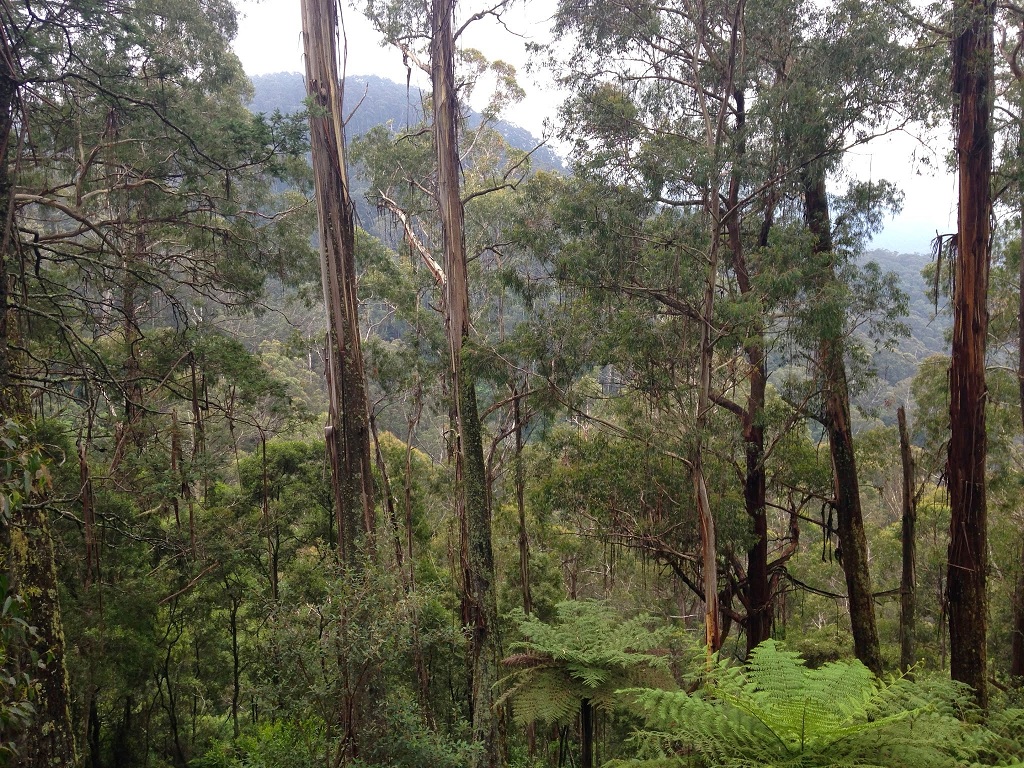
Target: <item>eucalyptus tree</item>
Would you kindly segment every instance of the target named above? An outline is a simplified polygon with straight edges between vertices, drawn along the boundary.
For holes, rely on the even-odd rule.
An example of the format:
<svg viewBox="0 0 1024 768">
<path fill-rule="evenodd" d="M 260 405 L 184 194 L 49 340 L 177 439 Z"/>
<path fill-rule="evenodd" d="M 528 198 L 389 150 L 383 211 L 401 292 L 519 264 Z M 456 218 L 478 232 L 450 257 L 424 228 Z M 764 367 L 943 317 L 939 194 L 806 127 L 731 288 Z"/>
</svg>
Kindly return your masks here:
<svg viewBox="0 0 1024 768">
<path fill-rule="evenodd" d="M 320 227 L 321 270 L 325 305 L 328 315 L 328 351 L 327 370 L 330 422 L 326 439 L 335 491 L 335 515 L 342 559 L 353 564 L 359 555 L 360 542 L 371 551 L 375 526 L 369 416 L 356 291 L 355 229 L 354 206 L 350 194 L 337 44 L 340 32 L 336 0 L 310 0 L 301 4 L 308 94 L 316 109 L 310 113 L 310 130 Z"/>
<path fill-rule="evenodd" d="M 986 443 L 986 348 L 988 321 L 987 297 L 989 276 L 992 199 L 991 185 L 993 142 L 991 125 L 994 100 L 993 63 L 993 28 L 995 3 L 985 0 L 954 1 L 954 14 L 958 25 L 953 31 L 952 87 L 959 100 L 956 109 L 956 145 L 959 187 L 956 272 L 953 299 L 953 337 L 950 370 L 950 434 L 947 474 L 951 510 L 948 585 L 951 674 L 954 679 L 970 684 L 983 708 L 988 702 L 986 570 L 987 566 Z"/>
<path fill-rule="evenodd" d="M 453 425 L 457 507 L 463 526 L 460 561 L 464 572 L 463 621 L 469 635 L 470 675 L 470 713 L 474 742 L 480 744 L 479 765 L 499 765 L 505 760 L 499 713 L 494 705 L 497 662 L 500 655 L 491 526 L 491 499 L 483 445 L 483 430 L 478 399 L 478 374 L 471 362 L 474 339 L 471 317 L 471 297 L 467 247 L 466 207 L 469 200 L 516 184 L 528 167 L 522 159 L 509 161 L 505 175 L 494 185 L 464 192 L 461 105 L 487 61 L 473 51 L 456 51 L 462 35 L 473 22 L 487 15 L 500 16 L 507 3 L 502 1 L 458 23 L 456 0 L 433 0 L 428 3 L 368 3 L 368 13 L 389 43 L 400 49 L 407 64 L 417 66 L 430 77 L 431 186 L 420 188 L 430 200 L 436 217 L 436 237 L 425 244 L 410 213 L 380 186 L 375 197 L 400 221 L 407 242 L 432 275 L 442 294 L 450 383 L 450 412 Z M 485 113 L 485 119 L 520 94 L 511 68 L 496 61 L 491 67 L 498 80 L 497 97 Z M 462 81 L 455 76 L 457 59 L 469 64 L 469 77 Z M 478 128 L 476 136 L 487 135 Z"/>
<path fill-rule="evenodd" d="M 882 330 L 895 328 L 885 310 L 881 276 L 858 272 L 852 261 L 865 232 L 880 221 L 879 205 L 893 198 L 887 185 L 856 188 L 833 219 L 825 180 L 839 171 L 845 147 L 899 126 L 911 116 L 908 84 L 919 82 L 918 63 L 909 49 L 901 14 L 886 4 L 844 3 L 826 7 L 808 3 L 678 3 L 668 5 L 599 3 L 581 11 L 573 2 L 561 5 L 558 28 L 574 42 L 564 60 L 563 81 L 574 93 L 565 111 L 565 138 L 573 142 L 577 169 L 629 187 L 658 207 L 701 213 L 701 234 L 683 247 L 708 269 L 705 287 L 718 298 L 682 296 L 679 277 L 637 276 L 614 289 L 649 298 L 705 327 L 704 369 L 744 373 L 717 377 L 712 387 L 699 374 L 692 386 L 735 417 L 744 445 L 743 494 L 755 540 L 741 582 L 751 648 L 770 631 L 771 602 L 764 471 L 771 450 L 762 429 L 771 348 L 811 352 L 814 389 L 794 400 L 795 410 L 830 425 L 830 447 L 839 459 L 851 454 L 845 363 L 850 333 L 862 319 L 850 316 L 859 307 L 878 317 Z M 841 509 L 841 537 L 858 655 L 876 671 L 880 665 L 853 459 L 837 462 L 834 490 L 828 501 Z M 852 278 L 871 295 L 855 300 L 842 281 Z M 731 292 L 737 301 L 722 304 Z"/>
</svg>

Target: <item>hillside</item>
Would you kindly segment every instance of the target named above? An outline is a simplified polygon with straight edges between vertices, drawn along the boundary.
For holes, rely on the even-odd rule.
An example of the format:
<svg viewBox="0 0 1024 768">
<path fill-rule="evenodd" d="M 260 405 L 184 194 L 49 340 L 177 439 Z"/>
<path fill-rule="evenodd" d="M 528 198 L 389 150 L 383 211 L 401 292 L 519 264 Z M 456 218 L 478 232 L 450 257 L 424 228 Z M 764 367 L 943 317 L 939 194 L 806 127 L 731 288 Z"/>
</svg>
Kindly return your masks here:
<svg viewBox="0 0 1024 768">
<path fill-rule="evenodd" d="M 347 134 L 350 139 L 360 136 L 374 126 L 390 123 L 396 131 L 421 121 L 423 97 L 420 89 L 375 76 L 352 75 L 347 78 L 344 85 L 345 112 L 348 117 Z M 254 96 L 249 106 L 253 112 L 270 114 L 277 110 L 284 114 L 294 113 L 304 109 L 305 88 L 302 75 L 298 73 L 277 73 L 252 77 Z M 541 142 L 528 131 L 505 120 L 496 123 L 496 128 L 511 146 L 521 150 L 532 150 Z M 555 152 L 547 147 L 542 147 L 533 154 L 533 167 L 543 170 L 566 171 L 563 162 Z M 477 125 L 482 117 L 473 111 L 469 117 L 469 125 Z"/>
</svg>

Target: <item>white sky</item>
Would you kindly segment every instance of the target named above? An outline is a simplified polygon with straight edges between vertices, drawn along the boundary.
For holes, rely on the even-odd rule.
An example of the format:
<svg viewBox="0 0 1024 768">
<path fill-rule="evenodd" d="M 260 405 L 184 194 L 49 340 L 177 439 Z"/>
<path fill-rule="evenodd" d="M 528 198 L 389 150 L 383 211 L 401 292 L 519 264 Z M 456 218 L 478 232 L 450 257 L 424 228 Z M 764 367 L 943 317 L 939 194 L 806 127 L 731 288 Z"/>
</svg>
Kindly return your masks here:
<svg viewBox="0 0 1024 768">
<path fill-rule="evenodd" d="M 935 232 L 946 233 L 955 229 L 956 178 L 945 172 L 943 158 L 951 143 L 947 134 L 932 138 L 927 146 L 907 135 L 898 135 L 856 148 L 847 167 L 859 178 L 887 179 L 899 185 L 905 194 L 904 211 L 887 225 L 871 246 L 902 252 L 927 252 Z M 554 10 L 554 0 L 526 0 L 515 5 L 505 16 L 508 31 L 489 18 L 473 24 L 463 37 L 462 44 L 479 49 L 490 59 L 501 59 L 516 66 L 522 87 L 529 93 L 525 101 L 511 109 L 506 118 L 541 137 L 545 119 L 554 120 L 560 97 L 544 73 L 527 72 L 528 55 L 525 48 L 526 40 L 543 41 L 549 38 L 549 19 Z M 241 16 L 235 50 L 249 75 L 303 71 L 299 0 L 235 0 Z M 381 43 L 379 36 L 359 10 L 342 1 L 348 48 L 348 73 L 374 75 L 405 83 L 406 72 L 399 52 Z M 412 83 L 425 86 L 425 79 L 414 69 Z M 929 156 L 932 167 L 923 166 L 920 159 Z"/>
<path fill-rule="evenodd" d="M 504 13 L 507 30 L 488 17 L 473 23 L 459 41 L 462 45 L 480 50 L 489 60 L 502 60 L 516 66 L 520 83 L 528 93 L 526 100 L 510 109 L 507 119 L 529 130 L 537 137 L 542 136 L 544 119 L 554 117 L 559 101 L 544 73 L 527 73 L 528 56 L 525 43 L 549 40 L 549 20 L 555 6 L 549 2 L 525 2 L 521 0 Z M 301 22 L 298 0 L 235 0 L 239 13 L 239 31 L 234 47 L 248 75 L 282 72 L 303 72 Z M 406 79 L 406 69 L 397 50 L 381 43 L 380 37 L 358 8 L 354 8 L 345 0 L 340 0 L 348 48 L 348 74 L 375 75 L 403 83 Z M 427 87 L 430 81 L 413 66 L 412 79 L 415 86 Z M 475 95 L 483 102 L 473 106 L 482 107 L 488 97 L 482 86 Z"/>
</svg>

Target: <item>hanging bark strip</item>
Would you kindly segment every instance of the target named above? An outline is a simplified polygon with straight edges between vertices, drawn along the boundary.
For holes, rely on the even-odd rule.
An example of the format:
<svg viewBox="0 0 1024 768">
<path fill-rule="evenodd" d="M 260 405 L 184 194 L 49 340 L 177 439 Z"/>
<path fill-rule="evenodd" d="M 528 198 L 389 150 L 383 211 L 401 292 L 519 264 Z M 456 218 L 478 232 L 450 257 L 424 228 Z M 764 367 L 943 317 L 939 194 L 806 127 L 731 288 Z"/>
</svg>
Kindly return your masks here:
<svg viewBox="0 0 1024 768">
<path fill-rule="evenodd" d="M 325 433 L 331 467 L 339 552 L 343 562 L 353 564 L 361 547 L 372 553 L 375 526 L 368 404 L 358 319 L 358 302 L 356 288 L 354 207 L 350 195 L 346 164 L 346 153 L 338 63 L 339 16 L 335 0 L 301 0 L 307 93 L 310 99 L 310 134 L 318 213 L 323 292 L 328 316 L 328 358 L 326 367 L 329 396 L 329 423 Z"/>
<path fill-rule="evenodd" d="M 449 342 L 455 419 L 458 433 L 458 465 L 461 470 L 458 492 L 465 516 L 467 545 L 466 590 L 471 663 L 471 715 L 474 741 L 482 746 L 475 759 L 475 766 L 497 766 L 503 763 L 499 715 L 494 706 L 499 651 L 490 512 L 474 376 L 463 364 L 464 345 L 471 332 L 467 265 L 464 237 L 464 210 L 460 192 L 461 170 L 457 138 L 458 105 L 454 73 L 455 46 L 454 23 L 455 0 L 431 0 L 431 73 L 433 92 L 434 135 L 437 155 L 437 202 L 441 220 L 446 274 L 446 322 Z"/>
<path fill-rule="evenodd" d="M 953 679 L 972 685 L 980 706 L 987 706 L 986 597 L 987 541 L 987 512 L 985 476 L 987 445 L 985 413 L 986 394 L 985 361 L 988 320 L 987 295 L 989 281 L 992 149 L 991 113 L 993 98 L 993 27 L 995 4 L 992 0 L 954 0 L 954 16 L 958 31 L 953 42 L 953 90 L 959 97 L 957 112 L 957 156 L 959 172 L 958 232 L 953 303 L 954 318 L 950 375 L 950 434 L 947 469 L 951 514 L 947 590 L 950 637 L 950 668 Z"/>
</svg>

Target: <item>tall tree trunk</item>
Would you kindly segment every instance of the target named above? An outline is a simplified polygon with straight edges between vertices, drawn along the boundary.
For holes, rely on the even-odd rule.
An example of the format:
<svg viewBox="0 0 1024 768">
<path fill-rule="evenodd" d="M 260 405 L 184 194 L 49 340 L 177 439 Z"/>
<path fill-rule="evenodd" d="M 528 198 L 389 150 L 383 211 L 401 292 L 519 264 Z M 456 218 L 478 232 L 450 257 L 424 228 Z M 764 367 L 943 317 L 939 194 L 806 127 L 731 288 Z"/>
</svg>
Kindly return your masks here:
<svg viewBox="0 0 1024 768">
<path fill-rule="evenodd" d="M 818 342 L 818 367 L 824 402 L 823 424 L 828 437 L 833 470 L 833 482 L 841 560 L 847 586 L 849 609 L 856 657 L 875 674 L 882 674 L 882 663 L 874 609 L 853 441 L 849 393 L 844 357 L 843 317 L 826 318 L 826 329 Z M 823 281 L 836 282 L 830 214 L 824 175 L 812 167 L 803 174 L 805 221 L 814 238 L 813 251 L 829 259 Z M 826 308 L 822 311 L 841 312 L 840 308 Z"/>
<path fill-rule="evenodd" d="M 58 582 L 47 506 L 32 498 L 33 503 L 16 505 L 11 514 L 9 559 L 11 591 L 26 596 L 28 602 L 27 621 L 38 633 L 32 649 L 39 659 L 45 660 L 45 667 L 36 668 L 30 659 L 21 659 L 21 669 L 30 670 L 41 686 L 33 703 L 36 711 L 29 727 L 21 736 L 20 765 L 26 768 L 49 768 L 53 766 L 75 766 L 77 761 L 70 710 L 71 695 L 65 663 L 65 645 L 58 599 Z"/>
<path fill-rule="evenodd" d="M 1019 90 L 1018 145 L 1017 153 L 1018 169 L 1018 185 L 1020 225 L 1020 260 L 1018 278 L 1018 371 L 1019 403 L 1021 411 L 1022 427 L 1024 427 L 1024 75 L 1015 56 L 1010 62 Z M 1017 685 L 1024 686 L 1024 537 L 1022 537 L 1018 564 L 1018 573 L 1013 595 L 1013 628 L 1011 634 L 1011 654 L 1010 673 Z M 1020 34 L 1024 36 L 1024 28 Z"/>
<path fill-rule="evenodd" d="M 581 727 L 581 768 L 593 768 L 594 764 L 594 707 L 590 699 L 581 699 L 580 709 Z"/>
<path fill-rule="evenodd" d="M 13 182 L 10 175 L 11 145 L 14 122 L 17 85 L 16 73 L 11 69 L 13 55 L 6 32 L 1 28 L 4 55 L 0 57 L 0 225 L 2 232 L 0 243 L 0 413 L 10 414 L 27 411 L 27 404 L 20 386 L 14 380 L 14 354 L 11 342 L 16 337 L 15 322 L 9 297 L 13 276 L 8 274 L 14 260 L 15 243 L 14 212 L 12 204 Z"/>
<path fill-rule="evenodd" d="M 711 509 L 703 462 L 705 434 L 708 428 L 711 403 L 711 377 L 714 343 L 711 337 L 718 264 L 718 235 L 712 239 L 701 321 L 700 381 L 696 419 L 696 442 L 691 461 L 700 533 L 705 614 L 706 644 L 710 652 L 718 651 L 721 646 L 721 634 L 717 570 L 717 548 L 715 519 Z M 714 199 L 717 206 L 718 191 L 714 190 Z M 717 215 L 714 219 L 717 225 Z"/>
<path fill-rule="evenodd" d="M 747 335 L 751 339 L 743 348 L 747 358 L 749 387 L 746 406 L 740 416 L 743 433 L 745 460 L 744 498 L 754 540 L 747 553 L 746 592 L 747 618 L 746 622 L 747 656 L 759 644 L 770 638 L 774 613 L 768 572 L 767 481 L 764 463 L 765 433 L 763 422 L 767 380 L 766 356 L 761 341 L 763 334 L 763 320 L 759 317 Z M 741 181 L 738 162 L 732 170 L 727 201 L 726 224 L 732 257 L 732 265 L 740 293 L 747 298 L 754 295 L 741 232 L 739 214 Z M 743 134 L 745 123 L 745 94 L 741 88 L 734 92 L 736 111 L 737 155 L 746 155 L 746 144 Z M 772 221 L 772 203 L 768 200 L 758 246 L 766 248 Z"/>
<path fill-rule="evenodd" d="M 905 673 L 915 664 L 916 602 L 916 523 L 915 466 L 904 407 L 900 406 L 897 411 L 901 452 L 902 480 L 902 527 L 901 531 L 902 553 L 902 569 L 900 597 L 900 669 Z"/>
<path fill-rule="evenodd" d="M 973 687 L 980 706 L 987 706 L 987 654 L 986 643 L 987 609 L 986 581 L 987 559 L 987 516 L 985 475 L 987 447 L 985 413 L 986 390 L 985 369 L 991 202 L 992 136 L 991 132 L 994 0 L 954 0 L 955 17 L 961 25 L 953 42 L 953 90 L 959 97 L 957 116 L 957 156 L 959 172 L 959 204 L 952 349 L 950 369 L 950 434 L 947 469 L 951 514 L 947 583 L 951 677 Z"/>
<path fill-rule="evenodd" d="M 515 442 L 514 472 L 515 480 L 515 491 L 518 514 L 518 537 L 519 563 L 524 613 L 528 615 L 532 613 L 533 604 L 530 578 L 529 555 L 529 540 L 526 521 L 525 492 L 525 476 L 523 456 L 523 425 L 520 400 L 522 396 L 516 387 L 513 387 L 513 411 Z"/>
<path fill-rule="evenodd" d="M 39 685 L 34 705 L 35 715 L 27 729 L 20 736 L 20 765 L 26 768 L 45 768 L 78 764 L 70 711 L 70 694 L 65 659 L 65 644 L 58 598 L 58 581 L 47 506 L 37 497 L 11 507 L 9 525 L 0 525 L 0 566 L 8 569 L 8 588 L 12 594 L 20 594 L 29 601 L 25 619 L 37 632 L 30 650 L 35 659 L 26 654 L 14 661 L 21 670 L 30 670 Z M 0 415 L 27 423 L 31 420 L 31 410 L 26 390 L 16 379 L 19 360 L 15 350 L 19 339 L 20 319 L 15 313 L 9 299 L 14 278 L 11 267 L 18 263 L 12 194 L 15 181 L 10 174 L 12 162 L 11 144 L 15 117 L 18 77 L 15 69 L 18 53 L 13 48 L 6 29 L 0 24 L 0 195 L 0 389 Z M 36 667 L 37 660 L 45 661 L 45 667 Z"/>
<path fill-rule="evenodd" d="M 467 545 L 467 586 L 472 674 L 471 715 L 474 741 L 482 746 L 474 762 L 479 766 L 500 766 L 504 759 L 499 715 L 494 706 L 499 650 L 490 511 L 474 376 L 463 365 L 464 344 L 471 331 L 467 265 L 464 238 L 464 209 L 460 194 L 461 170 L 457 138 L 458 105 L 454 73 L 455 48 L 454 33 L 455 0 L 431 0 L 431 71 L 433 95 L 434 138 L 437 152 L 437 200 L 441 221 L 447 277 L 445 307 L 461 471 L 458 492 L 465 510 Z"/>
<path fill-rule="evenodd" d="M 339 77 L 337 46 L 339 19 L 335 0 L 301 0 L 307 95 L 318 109 L 310 111 L 310 136 L 318 211 L 322 278 L 328 317 L 328 350 L 327 371 L 330 422 L 326 434 L 332 477 L 339 551 L 344 562 L 354 564 L 361 548 L 372 554 L 375 525 L 368 401 L 359 327 L 356 286 L 354 209 L 347 174 L 341 84 Z"/>
</svg>

